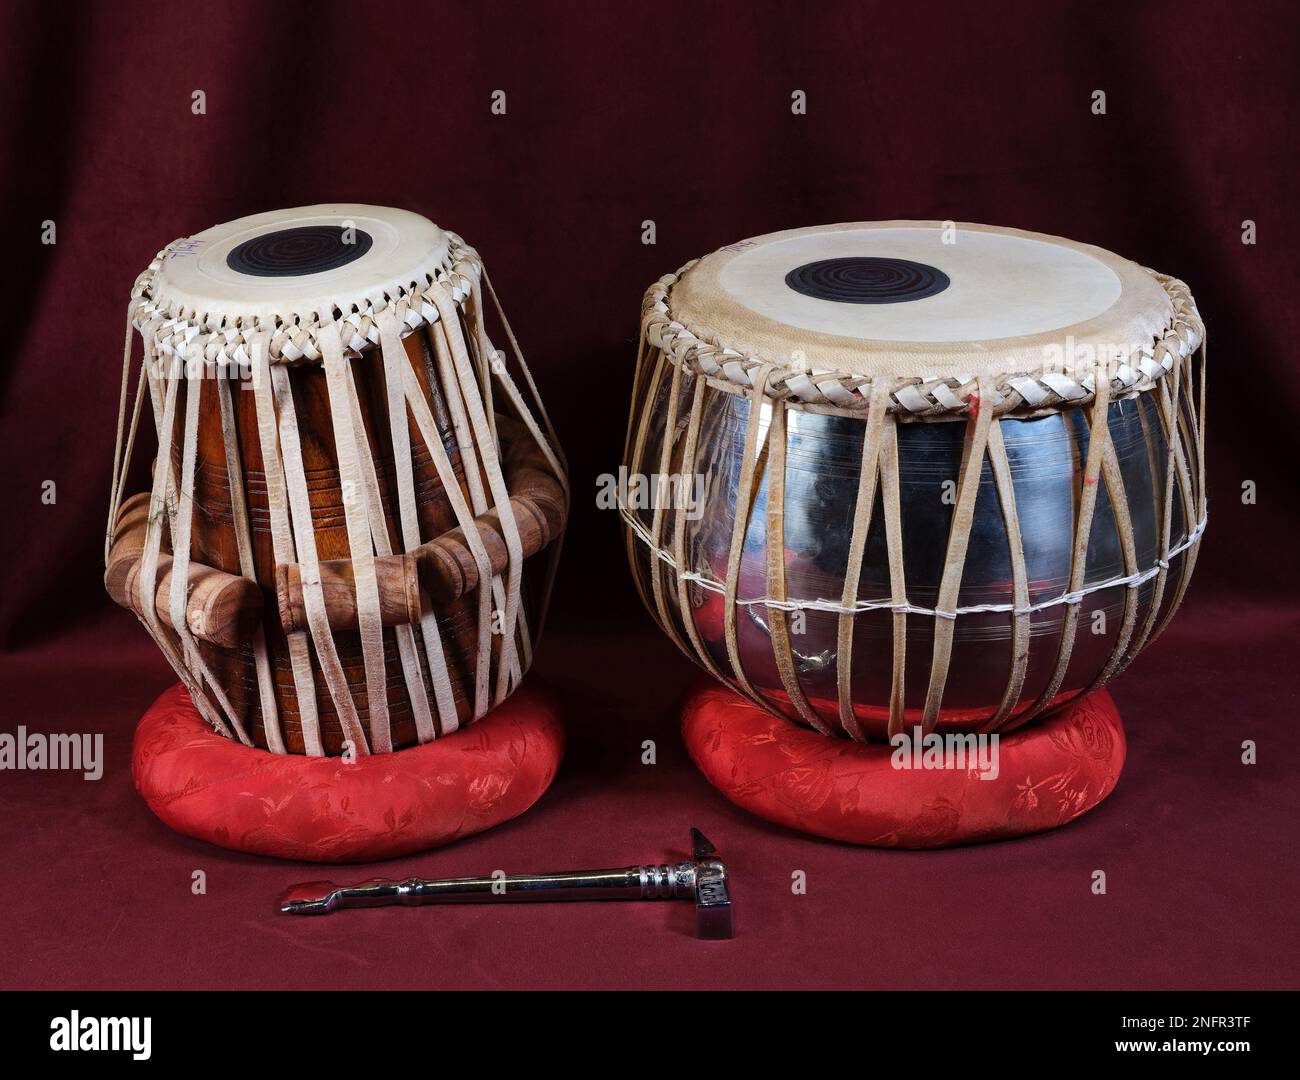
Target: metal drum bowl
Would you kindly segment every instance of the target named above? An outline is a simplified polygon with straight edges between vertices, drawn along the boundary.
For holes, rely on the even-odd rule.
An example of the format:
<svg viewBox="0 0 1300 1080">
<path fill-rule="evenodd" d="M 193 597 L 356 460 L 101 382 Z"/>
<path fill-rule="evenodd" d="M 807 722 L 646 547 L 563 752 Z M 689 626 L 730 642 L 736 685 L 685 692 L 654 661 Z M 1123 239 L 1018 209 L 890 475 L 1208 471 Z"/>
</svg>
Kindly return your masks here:
<svg viewBox="0 0 1300 1080">
<path fill-rule="evenodd" d="M 1148 574 L 1140 583 L 1105 585 L 1126 578 L 1115 514 L 1105 484 L 1098 485 L 1075 642 L 1053 708 L 1094 687 L 1107 665 L 1121 627 L 1125 589 L 1137 588 L 1136 626 L 1116 671 L 1157 634 L 1182 595 L 1196 528 L 1180 483 L 1172 483 L 1168 576 L 1156 589 L 1169 453 L 1155 393 L 1143 393 L 1110 402 L 1108 416 L 1133 530 L 1139 571 Z M 650 553 L 653 507 L 630 507 L 632 567 L 648 598 L 657 572 L 675 638 L 685 638 L 689 618 L 715 665 L 726 676 L 733 674 L 723 633 L 722 591 L 731 544 L 751 397 L 707 387 L 694 468 L 682 469 L 684 434 L 697 375 L 681 377 L 668 471 L 692 476 L 703 501 L 683 522 L 690 611 L 680 609 L 676 567 Z M 844 589 L 866 424 L 863 417 L 790 408 L 787 412 L 783 533 L 787 599 L 839 603 Z M 939 730 L 982 730 L 996 714 L 1011 673 L 1013 616 L 1009 610 L 960 613 L 960 608 L 1012 604 L 1012 562 L 1006 527 L 990 464 L 984 461 L 958 602 L 949 672 L 937 724 Z M 1068 592 L 1078 499 L 1089 442 L 1088 409 L 1068 408 L 1032 419 L 1000 419 L 1014 489 L 1032 605 L 1042 605 Z M 935 608 L 943 570 L 966 422 L 960 415 L 950 420 L 898 424 L 901 515 L 907 601 L 913 608 Z M 770 461 L 764 454 L 758 468 L 755 500 L 743 546 L 737 600 L 738 652 L 753 687 L 771 709 L 798 720 L 775 665 L 767 605 L 767 512 Z M 893 614 L 884 607 L 854 614 L 851 699 L 866 739 L 887 739 L 892 676 Z M 804 609 L 804 626 L 791 637 L 798 682 L 810 705 L 838 733 L 838 613 Z M 1066 603 L 1056 603 L 1031 613 L 1027 672 L 1020 697 L 1001 727 L 1015 726 L 1046 694 L 1061 645 Z M 907 614 L 904 717 L 919 721 L 926 695 L 936 618 L 929 613 Z M 889 603 L 890 579 L 881 497 L 878 489 L 860 574 L 859 601 Z M 659 471 L 672 382 L 664 376 L 647 399 L 633 403 L 636 423 L 648 411 L 642 473 Z M 1192 397 L 1185 387 L 1177 402 L 1184 434 L 1193 427 Z M 1180 439 L 1190 472 L 1198 470 L 1195 439 Z M 760 405 L 760 448 L 773 406 L 766 400 Z M 672 528 L 662 530 L 661 550 L 672 554 Z"/>
</svg>

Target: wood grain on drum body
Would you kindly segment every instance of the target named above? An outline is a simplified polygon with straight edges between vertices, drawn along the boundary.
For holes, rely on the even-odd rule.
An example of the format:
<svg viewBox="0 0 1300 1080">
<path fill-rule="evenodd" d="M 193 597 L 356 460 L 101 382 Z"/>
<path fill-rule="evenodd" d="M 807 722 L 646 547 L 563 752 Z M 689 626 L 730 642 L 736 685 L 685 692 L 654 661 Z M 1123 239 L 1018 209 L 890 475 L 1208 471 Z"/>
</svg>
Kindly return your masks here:
<svg viewBox="0 0 1300 1080">
<path fill-rule="evenodd" d="M 281 622 L 265 469 L 258 432 L 254 395 L 232 387 L 237 453 L 245 488 L 254 565 L 267 616 L 263 622 L 283 737 L 289 752 L 305 753 L 287 634 Z M 350 559 L 329 392 L 320 364 L 300 364 L 289 369 L 289 387 L 293 397 L 317 555 L 322 562 Z M 238 546 L 232 516 L 226 445 L 215 388 L 205 385 L 201 405 L 192 548 L 193 558 L 230 572 L 238 572 Z M 374 459 L 382 508 L 393 550 L 398 550 L 396 482 L 382 359 L 375 348 L 350 361 L 362 420 Z M 252 654 L 202 646 L 204 655 L 259 746 L 266 740 Z M 421 535 L 438 536 L 456 524 L 454 513 L 426 448 L 412 425 L 412 462 Z M 341 622 L 334 636 L 346 682 L 364 725 L 369 715 L 354 595 L 334 589 L 335 617 Z M 393 748 L 414 745 L 419 741 L 390 623 L 383 631 Z M 424 332 L 404 339 L 405 350 L 435 416 L 458 480 L 463 485 L 463 468 L 430 363 Z M 327 754 L 341 753 L 345 741 L 335 704 L 317 664 L 312 665 L 322 744 Z M 466 614 L 453 605 L 437 613 L 448 655 L 471 649 L 473 639 Z M 472 674 L 464 664 L 449 663 L 452 692 L 462 721 L 468 718 Z"/>
</svg>

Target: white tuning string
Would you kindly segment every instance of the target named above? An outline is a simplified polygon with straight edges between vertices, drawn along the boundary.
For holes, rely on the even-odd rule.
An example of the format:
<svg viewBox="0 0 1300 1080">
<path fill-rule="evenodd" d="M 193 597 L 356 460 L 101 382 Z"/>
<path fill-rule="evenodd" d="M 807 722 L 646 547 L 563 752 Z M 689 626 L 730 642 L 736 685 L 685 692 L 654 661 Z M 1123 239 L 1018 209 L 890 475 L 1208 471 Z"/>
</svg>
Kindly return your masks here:
<svg viewBox="0 0 1300 1080">
<path fill-rule="evenodd" d="M 769 597 L 735 600 L 739 606 L 760 607 L 789 612 L 806 610 L 849 615 L 878 610 L 929 616 L 953 620 L 961 615 L 988 613 L 1030 614 L 1064 604 L 1077 604 L 1090 594 L 1116 587 L 1137 588 L 1170 566 L 1170 560 L 1196 545 L 1205 530 L 1208 519 L 1207 512 L 1184 541 L 1170 550 L 1168 559 L 1160 559 L 1150 568 L 1131 575 L 1113 578 L 1027 606 L 996 603 L 960 606 L 951 611 L 946 611 L 904 603 L 896 604 L 888 600 L 858 601 L 852 605 L 824 599 L 798 600 L 779 600 Z M 672 568 L 681 580 L 691 582 L 708 591 L 724 595 L 726 584 L 695 571 L 680 571 L 670 551 L 655 545 L 648 531 L 625 504 L 620 502 L 618 509 L 625 523 L 656 558 Z"/>
</svg>

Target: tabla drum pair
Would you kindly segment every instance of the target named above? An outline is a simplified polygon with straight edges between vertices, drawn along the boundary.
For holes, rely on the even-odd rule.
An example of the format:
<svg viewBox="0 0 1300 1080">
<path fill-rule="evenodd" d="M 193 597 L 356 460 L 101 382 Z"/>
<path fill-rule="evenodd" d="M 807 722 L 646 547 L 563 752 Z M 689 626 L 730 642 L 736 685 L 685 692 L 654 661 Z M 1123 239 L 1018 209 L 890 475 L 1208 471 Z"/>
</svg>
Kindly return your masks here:
<svg viewBox="0 0 1300 1080">
<path fill-rule="evenodd" d="M 137 613 L 188 691 L 163 696 L 136 733 L 135 781 L 157 813 L 180 830 L 244 850 L 309 859 L 362 859 L 404 853 L 476 831 L 521 812 L 544 791 L 558 765 L 562 737 L 553 704 L 537 686 L 520 690 L 544 616 L 568 505 L 567 476 L 558 443 L 477 253 L 456 235 L 411 212 L 361 205 L 313 206 L 240 219 L 170 244 L 138 279 L 131 298 L 106 551 L 106 586 L 114 598 Z M 148 490 L 128 491 L 139 420 L 147 406 L 158 435 Z M 512 351 L 497 349 L 488 332 L 494 316 Z M 139 335 L 144 357 L 133 363 L 133 338 Z"/>
<path fill-rule="evenodd" d="M 773 820 L 844 840 L 921 848 L 1030 832 L 1069 821 L 1112 791 L 1125 753 L 1121 726 L 1103 686 L 1163 631 L 1187 588 L 1206 521 L 1204 458 L 1204 330 L 1187 286 L 1098 248 L 1019 230 L 953 223 L 890 221 L 798 229 L 731 244 L 658 281 L 646 294 L 624 466 L 657 497 L 623 507 L 628 553 L 641 597 L 663 630 L 723 688 L 699 689 L 686 706 L 684 730 L 697 764 L 734 800 Z M 998 734 L 999 776 L 957 768 L 918 771 L 906 747 L 976 747 L 968 737 Z"/>
<path fill-rule="evenodd" d="M 696 763 L 733 800 L 778 822 L 854 842 L 926 847 L 1040 831 L 1076 817 L 1113 790 L 1125 754 L 1122 727 L 1102 686 L 1163 630 L 1186 589 L 1205 522 L 1203 329 L 1186 286 L 1095 248 L 1033 233 L 945 223 L 886 222 L 797 230 L 733 244 L 658 282 L 646 296 L 625 462 L 659 497 L 623 510 L 632 565 L 642 597 L 667 634 L 717 680 L 687 701 L 683 730 Z M 245 851 L 319 860 L 377 859 L 443 843 L 522 813 L 551 782 L 563 747 L 555 706 L 534 683 L 520 687 L 541 631 L 569 498 L 563 456 L 502 310 L 493 304 L 510 356 L 491 342 L 490 284 L 475 250 L 416 214 L 349 204 L 245 217 L 169 245 L 138 280 L 131 300 L 106 548 L 106 587 L 145 624 L 184 684 L 155 703 L 137 732 L 132 769 L 151 808 L 176 829 Z M 898 739 L 1001 737 L 1001 768 L 909 772 Z M 159 443 L 148 487 L 129 492 L 140 417 L 148 405 Z"/>
</svg>

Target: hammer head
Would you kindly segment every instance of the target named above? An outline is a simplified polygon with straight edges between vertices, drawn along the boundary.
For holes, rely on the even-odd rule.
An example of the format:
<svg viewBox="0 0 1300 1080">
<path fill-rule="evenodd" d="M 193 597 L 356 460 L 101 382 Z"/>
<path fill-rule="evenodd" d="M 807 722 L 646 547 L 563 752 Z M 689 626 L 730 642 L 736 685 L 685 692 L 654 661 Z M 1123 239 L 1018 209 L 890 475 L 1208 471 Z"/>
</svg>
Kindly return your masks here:
<svg viewBox="0 0 1300 1080">
<path fill-rule="evenodd" d="M 697 933 L 702 940 L 727 940 L 733 937 L 731 900 L 729 894 L 727 869 L 711 842 L 697 829 L 692 828 L 692 845 L 695 874 L 697 913 Z"/>
</svg>

